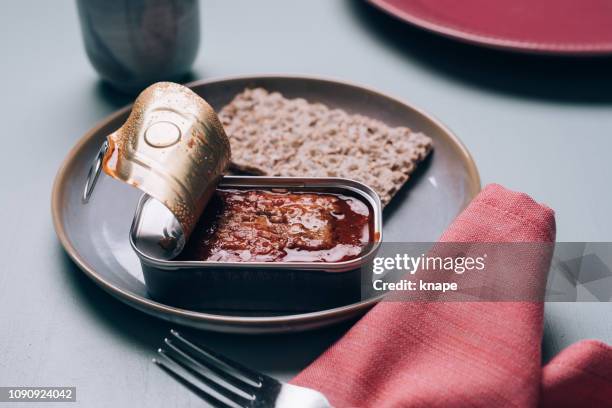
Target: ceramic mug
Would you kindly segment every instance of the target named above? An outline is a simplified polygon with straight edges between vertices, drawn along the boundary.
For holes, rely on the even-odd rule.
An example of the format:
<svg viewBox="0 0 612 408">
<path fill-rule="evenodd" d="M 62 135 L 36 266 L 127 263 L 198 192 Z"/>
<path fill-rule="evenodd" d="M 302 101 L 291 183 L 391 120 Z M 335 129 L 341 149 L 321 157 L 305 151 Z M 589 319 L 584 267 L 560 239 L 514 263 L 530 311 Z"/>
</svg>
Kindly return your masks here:
<svg viewBox="0 0 612 408">
<path fill-rule="evenodd" d="M 200 37 L 198 0 L 77 0 L 80 21 L 87 54 L 92 64 L 102 78 L 118 89 L 131 93 L 136 93 L 152 83 L 164 80 L 169 81 L 178 81 L 188 73 L 197 53 Z"/>
</svg>

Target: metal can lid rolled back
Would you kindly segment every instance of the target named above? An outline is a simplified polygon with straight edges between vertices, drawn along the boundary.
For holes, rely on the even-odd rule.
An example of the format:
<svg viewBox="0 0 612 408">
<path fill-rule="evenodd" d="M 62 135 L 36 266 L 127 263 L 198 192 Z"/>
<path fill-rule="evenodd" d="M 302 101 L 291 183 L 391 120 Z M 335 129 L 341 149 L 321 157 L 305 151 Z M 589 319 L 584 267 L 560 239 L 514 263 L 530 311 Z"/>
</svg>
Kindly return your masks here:
<svg viewBox="0 0 612 408">
<path fill-rule="evenodd" d="M 138 97 L 126 122 L 117 130 L 108 136 L 93 164 L 87 181 L 83 199 L 85 203 L 89 199 L 100 170 L 110 176 L 133 186 L 159 201 L 164 206 L 159 206 L 159 212 L 170 211 L 174 217 L 159 217 L 167 223 L 159 226 L 165 237 L 166 246 L 161 248 L 157 256 L 169 259 L 179 253 L 190 235 L 228 165 L 231 155 L 230 144 L 222 125 L 212 107 L 203 99 L 187 87 L 169 82 L 160 82 L 147 87 Z"/>
</svg>

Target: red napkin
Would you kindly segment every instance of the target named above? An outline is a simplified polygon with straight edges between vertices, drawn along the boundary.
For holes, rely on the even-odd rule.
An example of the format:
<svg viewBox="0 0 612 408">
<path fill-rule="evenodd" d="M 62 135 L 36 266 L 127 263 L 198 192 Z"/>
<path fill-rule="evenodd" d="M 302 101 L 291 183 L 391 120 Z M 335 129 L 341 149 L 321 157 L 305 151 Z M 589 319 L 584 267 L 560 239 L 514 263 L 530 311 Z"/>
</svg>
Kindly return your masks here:
<svg viewBox="0 0 612 408">
<path fill-rule="evenodd" d="M 612 406 L 612 348 L 600 342 L 583 341 L 565 350 L 542 369 L 541 364 L 541 351 L 543 304 L 539 302 L 404 302 L 388 301 L 379 303 L 338 341 L 294 379 L 292 383 L 317 389 L 324 393 L 335 407 L 507 407 Z M 510 191 L 498 185 L 488 185 L 440 238 L 444 242 L 553 242 L 555 237 L 554 211 L 537 203 L 527 195 Z M 531 273 L 539 271 L 545 280 L 548 264 L 540 259 L 524 261 L 520 272 Z"/>
</svg>

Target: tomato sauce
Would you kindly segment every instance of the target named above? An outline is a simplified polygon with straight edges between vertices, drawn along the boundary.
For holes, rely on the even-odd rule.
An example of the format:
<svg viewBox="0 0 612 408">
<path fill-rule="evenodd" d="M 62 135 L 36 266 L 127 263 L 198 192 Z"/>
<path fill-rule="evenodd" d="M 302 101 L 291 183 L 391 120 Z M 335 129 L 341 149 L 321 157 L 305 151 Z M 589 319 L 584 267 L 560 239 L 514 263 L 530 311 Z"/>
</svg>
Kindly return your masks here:
<svg viewBox="0 0 612 408">
<path fill-rule="evenodd" d="M 186 246 L 177 259 L 187 261 L 262 262 L 341 262 L 359 257 L 368 243 L 374 239 L 372 229 L 372 210 L 366 203 L 354 197 L 329 193 L 264 190 L 246 190 L 218 189 L 207 206 Z"/>
</svg>

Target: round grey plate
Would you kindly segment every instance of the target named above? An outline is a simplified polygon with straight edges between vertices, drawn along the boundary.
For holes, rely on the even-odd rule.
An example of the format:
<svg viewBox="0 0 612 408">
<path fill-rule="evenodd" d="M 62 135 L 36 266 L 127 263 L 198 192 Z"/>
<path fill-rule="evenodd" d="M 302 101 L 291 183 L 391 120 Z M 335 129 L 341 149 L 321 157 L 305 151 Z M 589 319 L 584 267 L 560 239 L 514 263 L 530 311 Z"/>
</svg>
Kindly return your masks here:
<svg viewBox="0 0 612 408">
<path fill-rule="evenodd" d="M 249 333 L 263 333 L 305 330 L 332 324 L 360 315 L 381 299 L 374 298 L 341 307 L 310 313 L 284 315 L 230 314 L 212 314 L 177 308 L 154 301 L 148 297 L 139 262 L 129 243 L 129 229 L 140 191 L 102 175 L 88 205 L 82 204 L 81 197 L 85 180 L 92 160 L 107 135 L 118 128 L 128 116 L 130 107 L 126 107 L 105 119 L 86 134 L 69 153 L 57 175 L 53 189 L 52 212 L 56 232 L 64 248 L 75 263 L 101 287 L 119 299 L 140 310 L 171 322 L 215 331 Z M 480 180 L 475 164 L 466 149 L 453 133 L 431 116 L 408 104 L 370 89 L 340 81 L 309 77 L 281 76 L 259 76 L 255 77 L 239 77 L 195 82 L 188 85 L 218 110 L 245 88 L 260 86 L 272 91 L 278 91 L 290 98 L 298 97 L 379 119 L 393 126 L 407 126 L 415 130 L 424 132 L 434 139 L 434 152 L 387 207 L 384 213 L 384 236 L 386 242 L 434 241 L 480 189 Z"/>
</svg>

